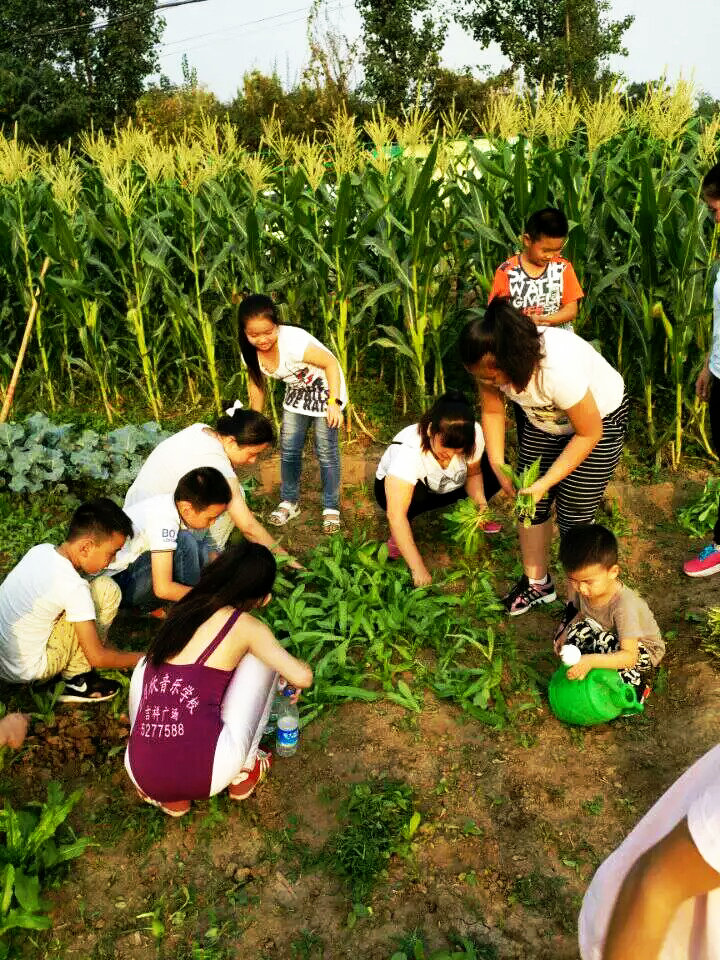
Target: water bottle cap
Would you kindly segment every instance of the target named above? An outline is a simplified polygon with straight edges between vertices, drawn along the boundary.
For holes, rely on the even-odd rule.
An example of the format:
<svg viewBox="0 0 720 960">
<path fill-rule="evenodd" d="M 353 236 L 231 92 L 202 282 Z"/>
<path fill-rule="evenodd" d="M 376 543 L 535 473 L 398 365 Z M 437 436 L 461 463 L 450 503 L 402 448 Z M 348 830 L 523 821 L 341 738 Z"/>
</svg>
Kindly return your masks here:
<svg viewBox="0 0 720 960">
<path fill-rule="evenodd" d="M 563 663 L 568 666 L 572 666 L 580 661 L 582 655 L 580 650 L 575 644 L 564 644 L 560 651 L 560 657 Z"/>
<path fill-rule="evenodd" d="M 290 697 L 295 694 L 296 690 L 289 684 L 283 688 L 282 693 L 283 697 Z"/>
</svg>

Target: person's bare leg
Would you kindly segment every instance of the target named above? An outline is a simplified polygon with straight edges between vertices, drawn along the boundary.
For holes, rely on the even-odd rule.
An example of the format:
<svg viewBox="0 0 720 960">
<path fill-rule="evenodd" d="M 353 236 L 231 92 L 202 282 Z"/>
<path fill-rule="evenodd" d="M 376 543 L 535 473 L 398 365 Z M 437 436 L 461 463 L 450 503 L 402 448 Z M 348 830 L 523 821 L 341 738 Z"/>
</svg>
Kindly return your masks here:
<svg viewBox="0 0 720 960">
<path fill-rule="evenodd" d="M 523 565 L 525 574 L 530 580 L 541 581 L 547 576 L 550 548 L 553 533 L 551 518 L 543 523 L 526 528 L 521 525 L 518 529 L 519 539 Z"/>
</svg>

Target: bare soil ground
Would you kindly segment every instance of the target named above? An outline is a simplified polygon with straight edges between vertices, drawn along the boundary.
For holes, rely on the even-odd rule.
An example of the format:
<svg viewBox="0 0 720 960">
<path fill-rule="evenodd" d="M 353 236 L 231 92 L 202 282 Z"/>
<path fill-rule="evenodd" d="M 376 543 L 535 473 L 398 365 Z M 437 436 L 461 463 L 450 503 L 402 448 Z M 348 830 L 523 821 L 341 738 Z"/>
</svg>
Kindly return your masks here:
<svg viewBox="0 0 720 960">
<path fill-rule="evenodd" d="M 518 726 L 500 733 L 463 719 L 459 711 L 426 691 L 423 712 L 414 718 L 392 703 L 350 703 L 306 728 L 298 756 L 276 763 L 271 777 L 247 803 L 233 804 L 224 798 L 198 805 L 190 817 L 174 822 L 138 802 L 122 767 L 121 750 L 127 726 L 107 711 L 59 716 L 54 726 L 34 728 L 27 750 L 12 767 L 8 789 L 15 804 L 43 795 L 45 781 L 55 777 L 86 792 L 72 819 L 76 832 L 92 836 L 99 843 L 71 867 L 67 881 L 51 895 L 54 930 L 27 939 L 23 956 L 63 958 L 307 958 L 389 960 L 401 936 L 419 928 L 430 947 L 445 946 L 455 933 L 495 947 L 499 959 L 572 960 L 577 957 L 575 928 L 579 902 L 593 871 L 674 778 L 718 741 L 720 722 L 720 675 L 698 648 L 697 623 L 687 617 L 715 603 L 717 582 L 684 580 L 679 565 L 693 547 L 674 522 L 677 508 L 687 497 L 685 481 L 639 486 L 621 477 L 611 488 L 627 527 L 623 542 L 626 579 L 646 597 L 668 639 L 665 673 L 643 716 L 581 731 L 562 726 L 546 707 L 526 713 Z M 340 881 L 308 863 L 337 825 L 336 812 L 349 783 L 384 774 L 412 785 L 423 819 L 412 858 L 392 862 L 372 901 L 372 915 L 347 923 L 351 905 Z M 364 525 L 372 536 L 384 537 L 385 523 L 372 504 L 372 479 L 377 450 L 345 455 L 345 528 Z M 547 651 L 554 613 L 543 609 L 512 623 L 521 656 L 547 675 L 552 667 Z M 287 540 L 309 550 L 321 535 L 317 470 L 309 464 L 307 506 Z M 438 563 L 448 564 L 458 554 L 442 542 L 441 526 L 432 520 L 416 524 L 421 548 Z M 511 536 L 493 548 L 501 589 L 515 558 Z M 264 489 L 271 490 L 277 480 L 277 462 L 271 461 L 260 470 Z M 161 940 L 151 934 L 153 913 L 165 928 Z"/>
</svg>

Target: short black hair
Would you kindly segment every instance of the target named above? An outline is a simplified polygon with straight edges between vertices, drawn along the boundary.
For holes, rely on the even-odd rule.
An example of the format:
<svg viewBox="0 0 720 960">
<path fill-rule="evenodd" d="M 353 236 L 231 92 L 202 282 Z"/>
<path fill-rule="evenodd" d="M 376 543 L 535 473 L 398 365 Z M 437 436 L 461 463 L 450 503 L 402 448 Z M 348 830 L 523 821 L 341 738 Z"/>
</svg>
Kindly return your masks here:
<svg viewBox="0 0 720 960">
<path fill-rule="evenodd" d="M 466 459 L 471 457 L 475 449 L 475 415 L 474 410 L 463 393 L 456 390 L 449 390 L 437 399 L 429 410 L 423 414 L 418 424 L 422 451 L 426 452 L 430 451 L 430 439 L 428 431 L 439 439 L 443 446 L 452 450 L 461 450 Z"/>
<path fill-rule="evenodd" d="M 720 163 L 716 163 L 705 175 L 702 182 L 702 191 L 703 195 L 711 199 L 716 200 L 720 199 Z"/>
<path fill-rule="evenodd" d="M 123 510 L 111 499 L 106 497 L 101 497 L 94 500 L 83 503 L 75 511 L 70 522 L 66 539 L 70 541 L 89 536 L 96 541 L 102 541 L 108 539 L 115 533 L 120 533 L 126 538 L 133 537 L 133 528 L 131 520 Z"/>
<path fill-rule="evenodd" d="M 617 540 L 613 533 L 604 526 L 597 524 L 584 524 L 571 527 L 561 538 L 559 552 L 559 560 L 568 574 L 592 565 L 597 564 L 607 569 L 618 563 L 618 545 Z"/>
<path fill-rule="evenodd" d="M 563 211 L 557 208 L 547 207 L 533 213 L 528 219 L 525 226 L 525 232 L 534 243 L 543 236 L 556 239 L 568 237 L 569 227 L 567 218 Z"/>
<path fill-rule="evenodd" d="M 218 469 L 210 467 L 201 467 L 192 470 L 182 476 L 175 490 L 174 497 L 175 502 L 182 501 L 189 502 L 195 510 L 203 510 L 212 505 L 227 505 L 233 497 L 227 480 Z"/>
</svg>

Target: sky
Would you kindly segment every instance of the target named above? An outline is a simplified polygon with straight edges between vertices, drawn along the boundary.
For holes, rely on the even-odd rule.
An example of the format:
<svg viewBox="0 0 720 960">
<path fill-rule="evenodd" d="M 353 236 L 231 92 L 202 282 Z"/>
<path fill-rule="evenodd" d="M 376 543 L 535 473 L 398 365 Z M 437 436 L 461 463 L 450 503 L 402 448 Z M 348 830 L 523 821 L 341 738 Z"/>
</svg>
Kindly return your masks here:
<svg viewBox="0 0 720 960">
<path fill-rule="evenodd" d="M 256 68 L 265 73 L 277 72 L 286 87 L 297 81 L 308 58 L 306 23 L 311 0 L 204 0 L 198 3 L 164 10 L 166 25 L 159 53 L 162 72 L 174 82 L 182 81 L 181 58 L 186 53 L 191 67 L 196 68 L 199 82 L 225 102 L 234 98 L 244 73 Z M 629 55 L 611 59 L 611 68 L 624 74 L 630 82 L 654 79 L 665 73 L 670 80 L 680 75 L 694 79 L 696 87 L 720 99 L 720 2 L 714 0 L 612 0 L 609 15 L 615 20 L 632 13 L 636 19 L 623 38 Z M 488 66 L 494 73 L 507 64 L 497 48 L 481 49 L 468 34 L 452 24 L 442 54 L 443 65 L 453 68 L 470 66 L 475 73 Z M 362 23 L 352 0 L 325 0 L 328 20 L 350 40 L 359 38 Z"/>
</svg>

